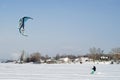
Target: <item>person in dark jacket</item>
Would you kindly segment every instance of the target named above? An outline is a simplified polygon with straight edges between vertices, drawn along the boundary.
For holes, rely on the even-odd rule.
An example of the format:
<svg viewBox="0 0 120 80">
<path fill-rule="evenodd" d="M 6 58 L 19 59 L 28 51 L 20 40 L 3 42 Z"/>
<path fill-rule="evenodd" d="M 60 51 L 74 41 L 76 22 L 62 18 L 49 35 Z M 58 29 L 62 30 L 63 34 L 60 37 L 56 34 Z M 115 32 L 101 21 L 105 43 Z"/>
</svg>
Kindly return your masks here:
<svg viewBox="0 0 120 80">
<path fill-rule="evenodd" d="M 96 67 L 94 65 L 92 69 L 94 72 L 96 71 Z"/>
<path fill-rule="evenodd" d="M 95 74 L 94 73 L 96 70 L 96 66 L 93 66 L 91 74 Z"/>
</svg>

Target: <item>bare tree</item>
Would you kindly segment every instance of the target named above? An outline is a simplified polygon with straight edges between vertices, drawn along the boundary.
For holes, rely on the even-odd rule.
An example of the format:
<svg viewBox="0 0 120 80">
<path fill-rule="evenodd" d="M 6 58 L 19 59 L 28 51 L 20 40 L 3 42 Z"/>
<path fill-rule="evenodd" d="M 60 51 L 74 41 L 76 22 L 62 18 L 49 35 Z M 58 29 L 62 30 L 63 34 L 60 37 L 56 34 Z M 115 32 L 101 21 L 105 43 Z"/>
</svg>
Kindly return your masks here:
<svg viewBox="0 0 120 80">
<path fill-rule="evenodd" d="M 110 53 L 112 54 L 114 62 L 115 61 L 116 61 L 120 60 L 120 48 L 115 48 L 111 49 L 111 52 Z"/>
<path fill-rule="evenodd" d="M 40 63 L 41 54 L 38 52 L 31 54 L 30 59 L 30 61 L 38 63 Z"/>
<path fill-rule="evenodd" d="M 23 63 L 25 54 L 25 51 L 23 50 L 20 57 L 20 63 Z"/>
<path fill-rule="evenodd" d="M 89 55 L 88 53 L 89 58 L 93 59 L 93 61 L 98 60 L 100 60 L 100 58 L 102 55 L 104 51 L 104 50 L 99 49 L 101 48 L 96 48 L 94 47 L 89 49 Z"/>
<path fill-rule="evenodd" d="M 55 58 L 56 60 L 60 59 L 60 55 L 58 54 L 56 54 Z"/>
</svg>

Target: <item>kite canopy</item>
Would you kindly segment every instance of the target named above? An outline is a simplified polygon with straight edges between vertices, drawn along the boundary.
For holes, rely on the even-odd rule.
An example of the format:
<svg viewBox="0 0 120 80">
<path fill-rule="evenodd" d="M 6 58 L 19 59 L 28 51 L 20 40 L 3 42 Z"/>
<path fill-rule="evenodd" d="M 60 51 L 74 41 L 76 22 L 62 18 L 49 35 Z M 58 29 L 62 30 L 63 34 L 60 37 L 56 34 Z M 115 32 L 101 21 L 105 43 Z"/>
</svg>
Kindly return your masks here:
<svg viewBox="0 0 120 80">
<path fill-rule="evenodd" d="M 32 19 L 33 21 L 33 18 L 29 17 L 22 17 L 19 21 L 19 30 L 20 34 L 22 34 L 24 36 L 29 36 L 24 34 L 25 28 L 24 30 L 25 24 L 25 23 L 28 19 Z"/>
</svg>

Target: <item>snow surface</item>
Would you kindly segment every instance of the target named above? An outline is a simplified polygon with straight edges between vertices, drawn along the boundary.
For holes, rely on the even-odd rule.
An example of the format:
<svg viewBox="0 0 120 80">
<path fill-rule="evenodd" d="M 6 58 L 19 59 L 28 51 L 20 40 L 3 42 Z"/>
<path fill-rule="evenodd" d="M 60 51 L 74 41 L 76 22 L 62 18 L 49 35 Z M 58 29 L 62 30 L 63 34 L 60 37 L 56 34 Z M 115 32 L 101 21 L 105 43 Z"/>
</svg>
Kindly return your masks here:
<svg viewBox="0 0 120 80">
<path fill-rule="evenodd" d="M 96 74 L 90 74 L 92 66 L 94 65 L 92 64 L 20 64 L 4 63 L 0 63 L 0 80 L 120 80 L 120 65 L 101 64 L 95 64 L 95 65 L 97 69 L 98 70 L 94 73 Z"/>
</svg>

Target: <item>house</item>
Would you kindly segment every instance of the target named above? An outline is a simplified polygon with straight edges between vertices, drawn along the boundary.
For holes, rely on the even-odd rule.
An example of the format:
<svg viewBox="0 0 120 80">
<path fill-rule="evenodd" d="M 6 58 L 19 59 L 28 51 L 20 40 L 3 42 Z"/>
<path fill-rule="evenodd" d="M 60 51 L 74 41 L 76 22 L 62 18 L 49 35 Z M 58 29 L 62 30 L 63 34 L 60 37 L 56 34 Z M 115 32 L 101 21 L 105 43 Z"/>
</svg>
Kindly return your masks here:
<svg viewBox="0 0 120 80">
<path fill-rule="evenodd" d="M 52 64 L 56 63 L 56 60 L 52 59 L 47 59 L 46 62 L 48 64 Z"/>
<path fill-rule="evenodd" d="M 72 61 L 67 57 L 63 58 L 60 58 L 58 61 L 58 63 L 70 63 Z"/>
<path fill-rule="evenodd" d="M 82 63 L 90 61 L 89 60 L 89 58 L 87 57 L 81 57 L 80 60 Z"/>
<path fill-rule="evenodd" d="M 76 63 L 81 63 L 81 58 L 76 58 L 76 60 L 75 58 L 73 62 Z"/>
</svg>

